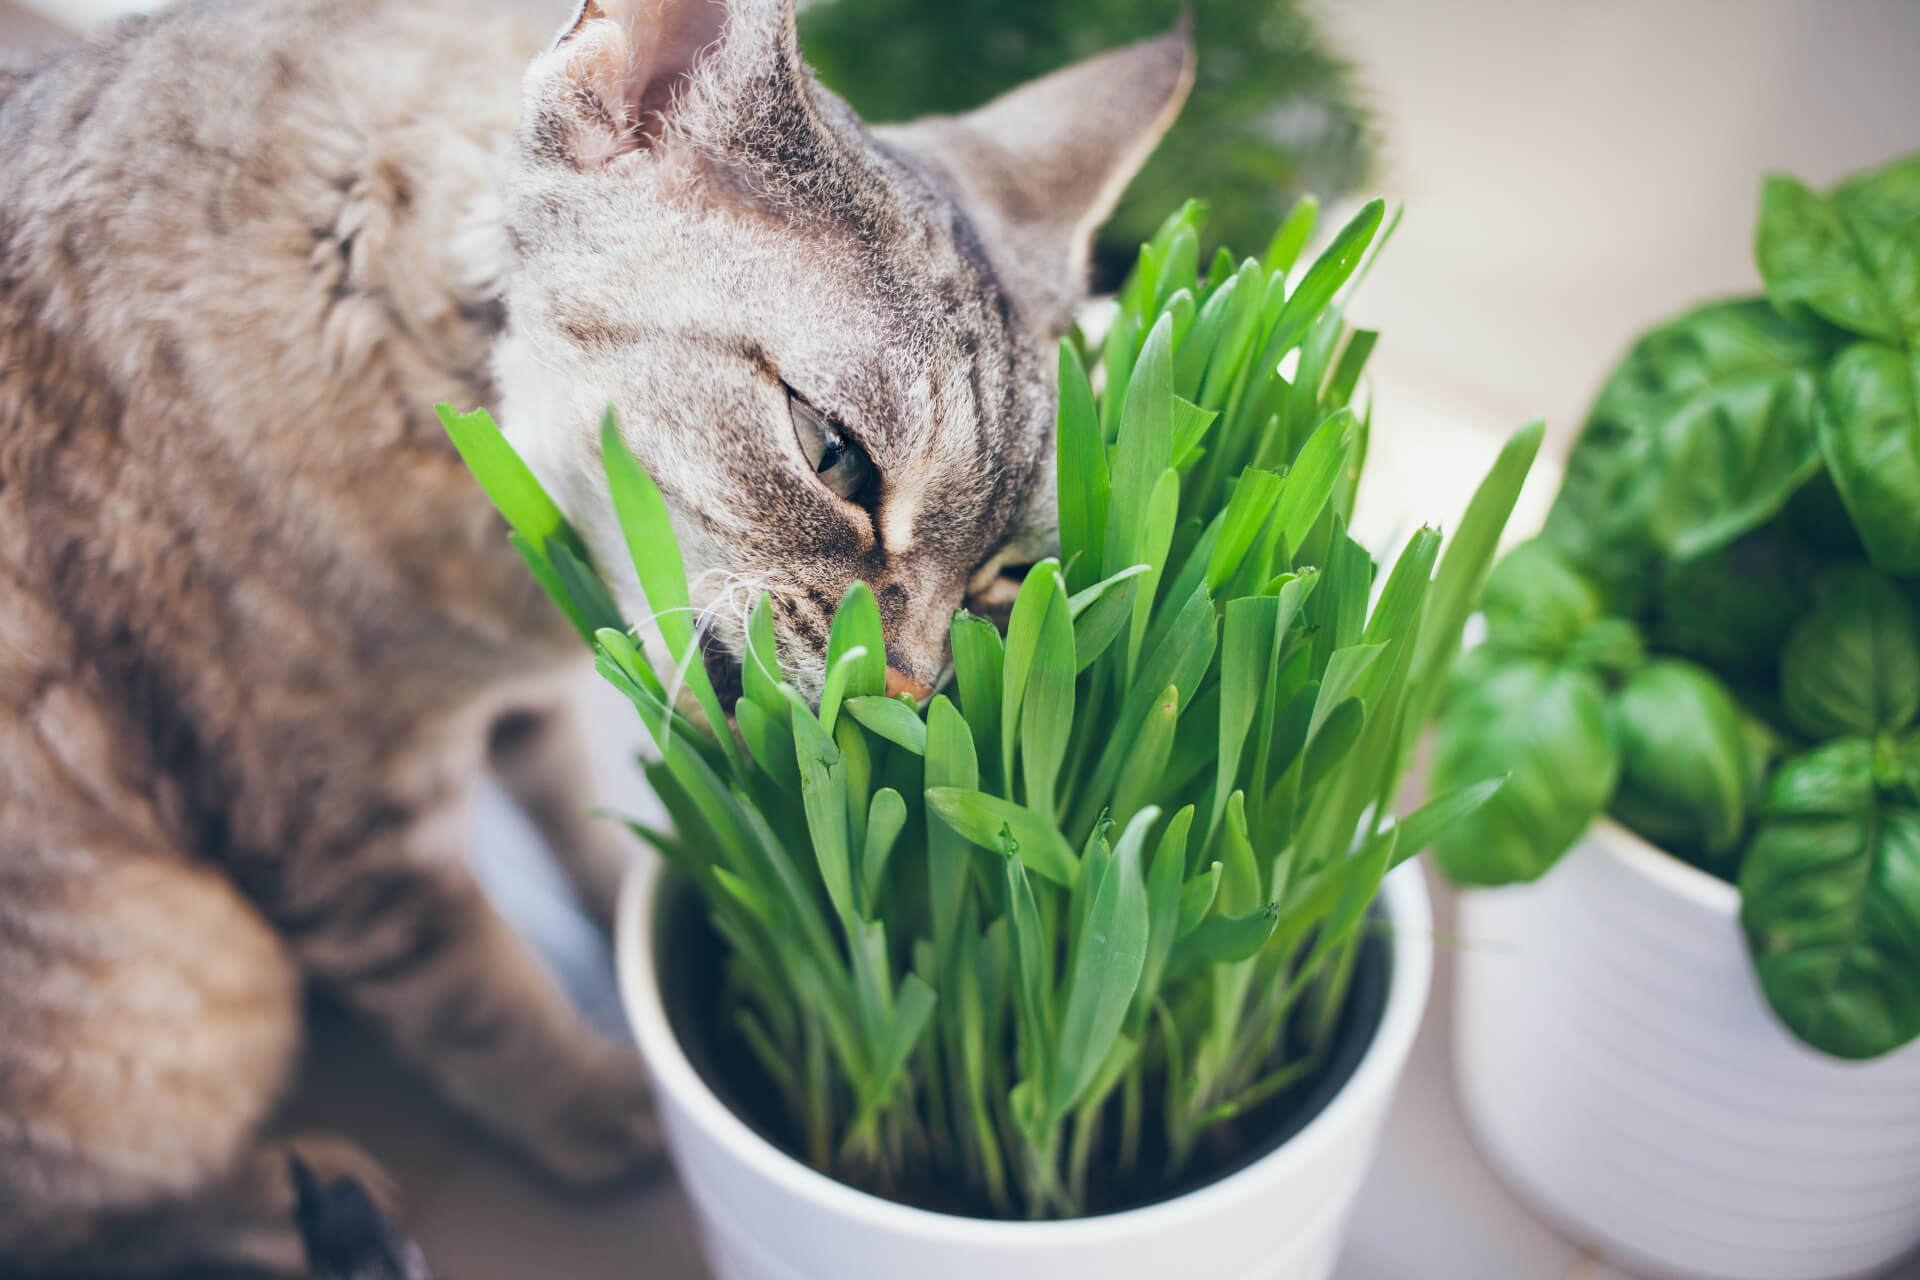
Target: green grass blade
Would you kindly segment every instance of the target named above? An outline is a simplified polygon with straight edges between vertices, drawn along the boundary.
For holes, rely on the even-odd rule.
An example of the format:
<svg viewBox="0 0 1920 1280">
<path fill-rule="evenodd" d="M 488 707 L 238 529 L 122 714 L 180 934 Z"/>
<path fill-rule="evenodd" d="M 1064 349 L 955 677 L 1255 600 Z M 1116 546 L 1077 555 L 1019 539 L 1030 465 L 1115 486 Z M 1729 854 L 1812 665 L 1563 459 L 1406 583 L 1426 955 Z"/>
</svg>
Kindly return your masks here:
<svg viewBox="0 0 1920 1280">
<path fill-rule="evenodd" d="M 1151 562 L 1138 553 L 1154 487 L 1173 462 L 1173 396 L 1171 362 L 1172 319 L 1164 315 L 1153 327 L 1132 373 L 1116 444 L 1102 572 L 1108 574 L 1136 563 Z"/>
<path fill-rule="evenodd" d="M 929 908 L 936 948 L 943 959 L 950 957 L 965 892 L 969 857 L 968 842 L 929 805 L 926 820 Z M 925 777 L 926 787 L 973 791 L 979 788 L 979 773 L 973 740 L 964 719 L 945 696 L 936 695 L 928 709 Z"/>
<path fill-rule="evenodd" d="M 1234 486 L 1217 539 L 1207 560 L 1206 579 L 1209 590 L 1217 592 L 1236 572 L 1262 530 L 1272 519 L 1284 488 L 1283 478 L 1277 472 L 1249 469 L 1241 473 Z"/>
<path fill-rule="evenodd" d="M 1430 720 L 1460 644 L 1461 634 L 1490 572 L 1502 536 L 1542 442 L 1545 424 L 1537 419 L 1510 437 L 1475 493 L 1439 564 L 1409 679 L 1408 724 L 1416 731 Z M 1411 756 L 1416 733 L 1408 733 L 1402 756 Z"/>
<path fill-rule="evenodd" d="M 910 1059 L 931 1022 L 937 1002 L 935 991 L 916 974 L 908 974 L 901 983 L 884 1045 L 878 1058 L 861 1111 L 851 1126 L 856 1131 L 874 1120 L 891 1099 Z"/>
<path fill-rule="evenodd" d="M 834 740 L 814 717 L 802 707 L 793 708 L 792 721 L 804 809 L 817 863 L 829 898 L 842 921 L 849 923 L 858 918 L 853 883 L 852 851 L 845 780 L 838 768 L 842 760 Z"/>
<path fill-rule="evenodd" d="M 1171 984 L 1190 977 L 1201 969 L 1215 965 L 1239 963 L 1255 956 L 1274 934 L 1279 915 L 1278 908 L 1272 904 L 1263 904 L 1244 914 L 1212 916 L 1200 922 L 1194 930 L 1177 940 L 1167 962 L 1167 979 Z"/>
<path fill-rule="evenodd" d="M 1331 655 L 1322 679 L 1308 728 L 1309 739 L 1316 734 L 1334 708 L 1349 698 L 1355 691 L 1355 687 L 1387 646 L 1383 643 L 1351 645 L 1334 651 Z"/>
<path fill-rule="evenodd" d="M 1136 1028 L 1143 1027 L 1154 1002 L 1158 999 L 1167 962 L 1178 935 L 1190 832 L 1195 812 L 1190 804 L 1174 814 L 1160 840 L 1148 872 L 1147 885 L 1148 919 L 1148 942 L 1130 1024 Z"/>
<path fill-rule="evenodd" d="M 1010 615 L 1001 680 L 1000 737 L 1003 775 L 1011 789 L 1012 770 L 1023 702 L 1054 598 L 1062 593 L 1056 562 L 1049 560 L 1035 567 L 1022 584 Z M 970 714 L 969 721 L 978 735 L 981 723 Z"/>
<path fill-rule="evenodd" d="M 1038 813 L 1056 814 L 1056 785 L 1073 727 L 1077 667 L 1074 630 L 1065 593 L 1056 586 L 1049 598 L 1027 682 L 1020 722 L 1021 758 L 1027 805 Z"/>
<path fill-rule="evenodd" d="M 1308 269 L 1288 298 L 1262 351 L 1261 364 L 1271 367 L 1300 341 L 1358 267 L 1381 224 L 1385 202 L 1377 198 L 1369 202 L 1348 223 Z"/>
<path fill-rule="evenodd" d="M 883 788 L 873 793 L 861 856 L 862 899 L 871 915 L 879 899 L 879 892 L 889 860 L 908 819 L 906 804 L 900 793 L 889 788 Z"/>
<path fill-rule="evenodd" d="M 584 558 L 585 550 L 561 512 L 485 410 L 459 414 L 450 404 L 440 403 L 435 409 L 445 430 L 480 485 L 514 530 L 543 553 L 549 542 L 562 541 Z"/>
<path fill-rule="evenodd" d="M 1120 1032 L 1142 972 L 1148 942 L 1149 912 L 1142 863 L 1145 835 L 1158 818 L 1159 810 L 1148 808 L 1133 817 L 1115 847 L 1112 865 L 1101 881 L 1071 965 L 1066 1007 L 1058 1040 L 1058 1063 L 1051 1090 L 1050 1113 L 1057 1122 L 1079 1099 L 1107 1057 Z"/>
<path fill-rule="evenodd" d="M 1032 871 L 1069 890 L 1074 885 L 1079 860 L 1053 822 L 1024 807 L 994 795 L 952 787 L 929 787 L 927 794 L 928 806 L 954 831 L 979 847 L 997 852 L 1002 849 L 1002 832 L 1009 829 L 1018 847 L 1018 856 Z"/>
<path fill-rule="evenodd" d="M 1129 751 L 1115 787 L 1111 810 L 1114 822 L 1125 824 L 1137 813 L 1146 808 L 1155 795 L 1171 754 L 1181 708 L 1179 689 L 1169 685 L 1160 698 L 1156 700 Z"/>
<path fill-rule="evenodd" d="M 887 656 L 881 620 L 875 596 L 865 583 L 857 582 L 847 590 L 835 612 L 830 629 L 826 658 L 831 679 L 844 670 L 838 692 L 841 698 L 885 695 Z M 831 732 L 838 707 L 829 712 L 823 695 L 821 714 L 821 724 Z"/>
<path fill-rule="evenodd" d="M 1246 736 L 1266 691 L 1280 603 L 1277 597 L 1263 596 L 1229 601 L 1226 606 L 1224 633 L 1221 648 L 1221 696 L 1214 799 L 1202 847 L 1210 847 L 1225 814 L 1229 797 L 1235 793 Z"/>
<path fill-rule="evenodd" d="M 1202 872 L 1183 886 L 1181 894 L 1176 938 L 1186 936 L 1207 917 L 1217 897 L 1224 869 L 1222 862 L 1214 861 Z"/>
<path fill-rule="evenodd" d="M 1507 781 L 1506 774 L 1463 786 L 1432 799 L 1397 824 L 1398 836 L 1396 848 L 1388 869 L 1426 849 L 1452 825 L 1470 816 L 1489 800 Z"/>
<path fill-rule="evenodd" d="M 959 612 L 952 622 L 950 633 L 959 708 L 971 730 L 975 747 L 993 753 L 981 763 L 983 775 L 996 785 L 1010 778 L 1010 762 L 1000 757 L 1003 696 L 1004 650 L 1001 634 L 990 620 Z"/>
<path fill-rule="evenodd" d="M 1178 520 L 1180 478 L 1175 470 L 1169 469 L 1161 473 L 1153 489 L 1146 508 L 1144 526 L 1136 543 L 1138 561 L 1150 566 L 1135 597 L 1127 657 L 1127 672 L 1130 677 L 1137 665 L 1139 654 L 1145 641 L 1160 580 Z"/>
<path fill-rule="evenodd" d="M 750 754 L 758 765 L 787 793 L 797 796 L 801 794 L 801 782 L 796 760 L 794 739 L 786 724 L 769 715 L 757 702 L 743 698 L 736 708 L 736 722 Z"/>
<path fill-rule="evenodd" d="M 1359 330 L 1351 333 L 1328 382 L 1323 403 L 1335 408 L 1346 406 L 1351 398 L 1379 337 L 1378 331 Z"/>
<path fill-rule="evenodd" d="M 870 655 L 863 646 L 856 647 L 842 651 L 830 662 L 823 685 L 819 708 L 819 719 L 823 729 L 832 734 L 837 725 L 839 711 L 846 698 L 849 687 L 855 682 L 859 669 L 866 665 Z"/>
<path fill-rule="evenodd" d="M 1320 208 L 1318 200 L 1310 194 L 1297 199 L 1270 241 L 1261 263 L 1264 272 L 1268 274 L 1275 272 L 1290 273 L 1316 225 Z"/>
<path fill-rule="evenodd" d="M 1060 402 L 1058 417 L 1058 492 L 1062 553 L 1070 584 L 1083 584 L 1099 576 L 1104 545 L 1110 483 L 1105 444 L 1086 371 L 1072 342 L 1062 341 L 1059 358 Z"/>
<path fill-rule="evenodd" d="M 1053 1058 L 1052 1009 L 1053 961 L 1025 865 L 1009 841 L 1003 841 L 1007 898 L 1009 905 L 1013 997 L 1018 1019 L 1022 1057 L 1026 1065 L 1031 1091 L 1044 1098 L 1052 1070 Z"/>
<path fill-rule="evenodd" d="M 914 709 L 899 699 L 882 696 L 866 695 L 844 699 L 844 708 L 863 727 L 917 755 L 925 756 L 927 743 L 926 723 Z"/>
<path fill-rule="evenodd" d="M 602 427 L 602 457 L 618 521 L 660 634 L 709 722 L 735 776 L 747 777 L 749 770 L 741 750 L 726 726 L 728 721 L 712 686 L 695 634 L 684 566 L 665 502 L 659 490 L 628 449 L 610 410 Z"/>
<path fill-rule="evenodd" d="M 784 680 L 773 623 L 770 597 L 763 593 L 759 597 L 749 615 L 746 637 L 746 653 L 742 655 L 743 696 L 753 701 L 762 711 L 784 723 L 789 711 L 787 699 L 779 687 Z"/>
<path fill-rule="evenodd" d="M 1350 446 L 1354 420 L 1350 410 L 1342 409 L 1328 416 L 1305 442 L 1287 475 L 1273 517 L 1288 548 L 1301 547 L 1332 496 Z"/>
</svg>

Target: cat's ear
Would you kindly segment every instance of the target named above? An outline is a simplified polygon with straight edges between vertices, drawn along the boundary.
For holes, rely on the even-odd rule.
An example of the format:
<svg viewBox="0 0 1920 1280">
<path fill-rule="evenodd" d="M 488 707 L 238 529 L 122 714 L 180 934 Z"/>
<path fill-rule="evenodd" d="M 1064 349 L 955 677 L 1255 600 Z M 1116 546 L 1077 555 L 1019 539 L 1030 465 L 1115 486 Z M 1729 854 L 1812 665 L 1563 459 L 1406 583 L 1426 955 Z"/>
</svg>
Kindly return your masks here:
<svg viewBox="0 0 1920 1280">
<path fill-rule="evenodd" d="M 793 0 L 583 0 L 548 56 L 535 64 L 534 83 L 546 86 L 548 106 L 572 105 L 570 143 L 581 160 L 605 160 L 658 145 L 672 126 L 750 79 L 791 81 L 799 62 Z M 785 78 L 769 73 L 785 69 Z"/>
<path fill-rule="evenodd" d="M 1188 19 L 1164 35 L 1100 55 L 1020 86 L 969 114 L 922 121 L 882 132 L 937 163 L 962 189 L 963 200 L 1028 279 L 1042 280 L 1071 300 L 1082 290 L 1093 236 L 1180 110 L 1193 81 L 1195 56 Z"/>
</svg>

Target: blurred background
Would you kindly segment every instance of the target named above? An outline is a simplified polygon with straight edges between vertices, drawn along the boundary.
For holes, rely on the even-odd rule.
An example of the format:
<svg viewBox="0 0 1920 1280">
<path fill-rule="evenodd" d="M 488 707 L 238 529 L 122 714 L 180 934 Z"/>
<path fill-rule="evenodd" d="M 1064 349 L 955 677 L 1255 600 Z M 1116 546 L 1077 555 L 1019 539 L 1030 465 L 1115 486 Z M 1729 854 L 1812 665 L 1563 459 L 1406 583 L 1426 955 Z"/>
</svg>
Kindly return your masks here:
<svg viewBox="0 0 1920 1280">
<path fill-rule="evenodd" d="M 1758 288 L 1749 251 L 1759 180 L 1768 171 L 1791 171 L 1814 185 L 1920 147 L 1920 0 L 1614 0 L 1606 5 L 1493 0 L 1194 0 L 1201 75 L 1184 121 L 1130 193 L 1101 247 L 1102 278 L 1116 280 L 1138 242 L 1179 199 L 1201 194 L 1215 206 L 1210 228 L 1242 254 L 1255 253 L 1292 197 L 1312 190 L 1338 214 L 1374 192 L 1406 205 L 1404 224 L 1353 306 L 1355 320 L 1384 334 L 1370 372 L 1376 433 L 1358 532 L 1378 548 L 1421 521 L 1452 522 L 1504 434 L 1535 414 L 1547 417 L 1551 452 L 1564 453 L 1592 393 L 1636 332 L 1697 300 Z M 350 1127 L 401 1174 L 423 1242 L 447 1274 L 470 1280 L 703 1278 L 685 1210 L 674 1188 L 586 1206 L 554 1201 L 462 1131 L 353 1027 L 328 1013 L 293 1120 Z M 1449 952 L 1485 941 L 1451 936 L 1445 889 L 1435 886 L 1442 906 L 1439 985 L 1340 1273 L 1343 1280 L 1619 1279 L 1525 1213 L 1480 1164 L 1453 1105 L 1448 1064 Z M 824 78 L 875 120 L 965 107 L 1036 72 L 1171 25 L 1178 0 L 813 0 L 802 19 L 806 49 Z M 615 1018 L 601 948 L 540 870 L 532 837 L 496 794 L 481 793 L 480 858 L 502 900 L 561 967 L 584 1002 Z M 54 45 L 133 6 L 109 0 L 0 0 L 0 50 Z M 1514 530 L 1529 533 L 1559 481 L 1556 468 L 1539 467 Z M 474 0 L 509 7 L 557 29 L 569 0 Z M 608 794 L 631 810 L 649 805 L 606 750 Z M 595 708 L 608 743 L 636 737 L 623 708 Z"/>
</svg>

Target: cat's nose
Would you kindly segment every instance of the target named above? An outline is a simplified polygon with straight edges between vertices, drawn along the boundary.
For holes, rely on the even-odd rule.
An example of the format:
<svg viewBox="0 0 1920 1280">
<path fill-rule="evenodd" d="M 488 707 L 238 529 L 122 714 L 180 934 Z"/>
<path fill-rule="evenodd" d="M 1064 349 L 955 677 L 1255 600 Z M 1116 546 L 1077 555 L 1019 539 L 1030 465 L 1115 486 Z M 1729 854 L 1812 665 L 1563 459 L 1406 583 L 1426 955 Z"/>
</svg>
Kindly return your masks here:
<svg viewBox="0 0 1920 1280">
<path fill-rule="evenodd" d="M 886 696 L 897 697 L 903 693 L 911 695 L 915 702 L 923 702 L 933 694 L 933 688 L 889 666 L 886 672 Z"/>
</svg>

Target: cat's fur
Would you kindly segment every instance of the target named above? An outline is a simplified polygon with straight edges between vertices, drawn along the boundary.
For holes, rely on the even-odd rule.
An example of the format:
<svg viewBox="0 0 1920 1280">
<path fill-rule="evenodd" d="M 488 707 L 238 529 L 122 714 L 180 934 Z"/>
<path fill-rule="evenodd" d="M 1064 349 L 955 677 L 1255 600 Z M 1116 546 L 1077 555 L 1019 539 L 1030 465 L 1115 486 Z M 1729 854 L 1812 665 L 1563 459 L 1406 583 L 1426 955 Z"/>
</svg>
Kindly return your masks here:
<svg viewBox="0 0 1920 1280">
<path fill-rule="evenodd" d="M 655 1118 L 635 1056 L 590 1034 L 485 900 L 463 864 L 467 784 L 492 767 L 602 904 L 626 850 L 584 815 L 584 759 L 560 697 L 579 647 L 531 583 L 433 417 L 434 402 L 494 403 L 610 570 L 624 565 L 599 494 L 594 426 L 607 402 L 667 494 L 705 605 L 738 604 L 743 580 L 773 589 L 800 684 L 817 685 L 829 606 L 855 576 L 878 589 L 892 663 L 910 686 L 938 678 L 947 617 L 969 582 L 1045 531 L 1049 345 L 1076 294 L 1088 236 L 1185 91 L 1190 54 L 1180 35 L 1088 63 L 969 117 L 868 133 L 799 64 L 790 0 L 605 0 L 587 5 L 551 53 L 454 0 L 197 0 L 29 67 L 0 68 L 0 865 L 0 1274 L 143 1275 L 214 1264 L 300 1269 L 289 1152 L 325 1179 L 381 1180 L 364 1156 L 335 1138 L 258 1142 L 299 1042 L 299 983 L 317 977 L 367 1013 L 447 1094 L 562 1178 L 611 1178 L 658 1159 Z M 781 379 L 843 422 L 874 457 L 880 483 L 867 510 L 828 497 L 798 455 Z M 725 674 L 739 616 L 719 607 L 711 660 Z"/>
</svg>

